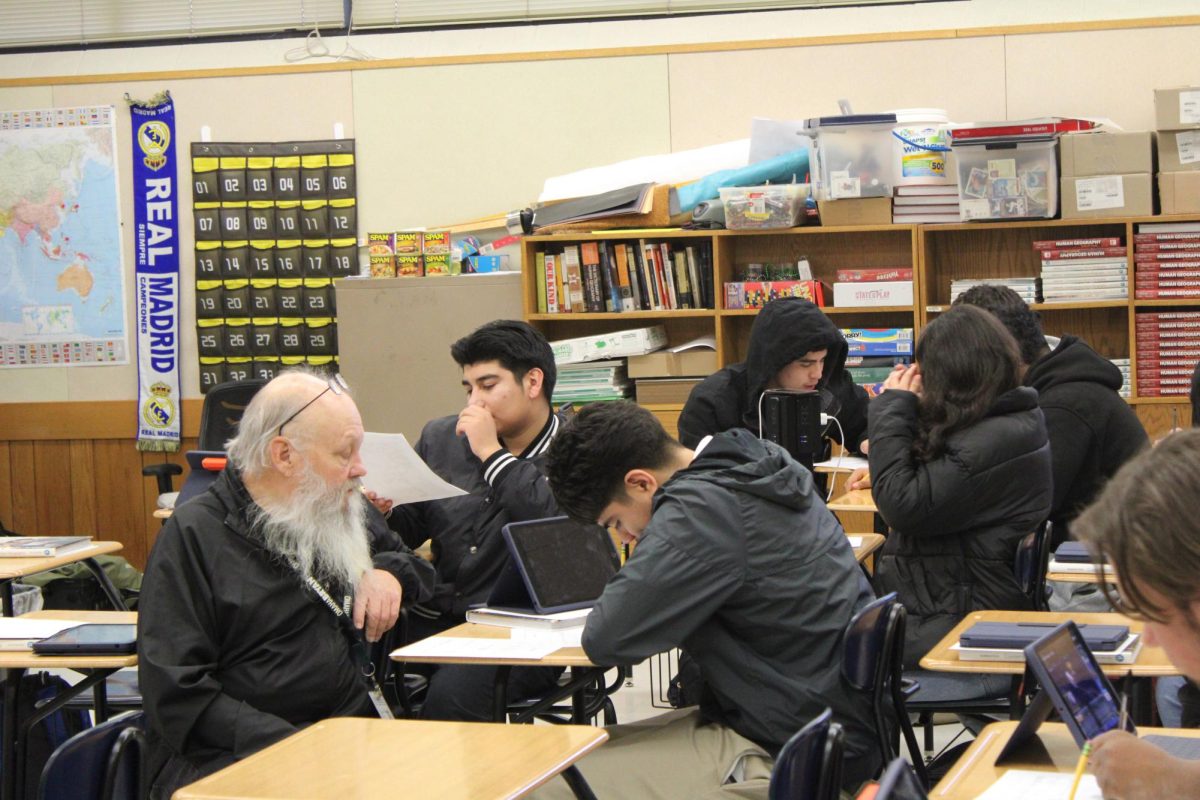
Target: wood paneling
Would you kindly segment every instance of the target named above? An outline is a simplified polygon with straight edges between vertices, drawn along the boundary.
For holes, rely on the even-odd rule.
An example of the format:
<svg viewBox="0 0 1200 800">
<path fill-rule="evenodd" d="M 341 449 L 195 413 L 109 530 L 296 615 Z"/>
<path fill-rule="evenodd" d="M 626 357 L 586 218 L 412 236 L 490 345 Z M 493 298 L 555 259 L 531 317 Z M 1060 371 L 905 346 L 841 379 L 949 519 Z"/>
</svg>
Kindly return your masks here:
<svg viewBox="0 0 1200 800">
<path fill-rule="evenodd" d="M 10 447 L 8 442 L 0 442 L 0 521 L 10 528 L 13 523 L 13 511 L 12 482 L 10 464 Z"/>
<path fill-rule="evenodd" d="M 37 496 L 34 471 L 33 442 L 10 442 L 10 467 L 13 504 L 12 517 L 9 527 L 21 533 L 38 531 L 38 524 L 35 497 Z"/>
<path fill-rule="evenodd" d="M 94 448 L 91 440 L 74 440 L 69 443 L 70 452 L 71 488 L 71 505 L 73 516 L 73 532 L 94 531 L 99 528 L 94 489 Z"/>
<path fill-rule="evenodd" d="M 123 439 L 133 448 L 136 435 L 136 403 L 132 400 L 113 401 L 22 403 L 0 403 L 0 441 L 100 439 Z M 199 399 L 185 399 L 183 403 L 182 420 L 184 437 L 197 437 L 203 401 Z"/>
<path fill-rule="evenodd" d="M 1178 403 L 1140 403 L 1134 406 L 1139 419 L 1153 442 L 1167 435 L 1171 430 L 1173 423 L 1184 429 L 1192 426 L 1190 402 L 1185 399 Z"/>
<path fill-rule="evenodd" d="M 43 535 L 64 535 L 70 533 L 73 526 L 71 505 L 66 501 L 71 491 L 70 442 L 60 441 L 38 441 L 33 443 L 35 502 L 37 514 L 37 532 Z"/>
</svg>

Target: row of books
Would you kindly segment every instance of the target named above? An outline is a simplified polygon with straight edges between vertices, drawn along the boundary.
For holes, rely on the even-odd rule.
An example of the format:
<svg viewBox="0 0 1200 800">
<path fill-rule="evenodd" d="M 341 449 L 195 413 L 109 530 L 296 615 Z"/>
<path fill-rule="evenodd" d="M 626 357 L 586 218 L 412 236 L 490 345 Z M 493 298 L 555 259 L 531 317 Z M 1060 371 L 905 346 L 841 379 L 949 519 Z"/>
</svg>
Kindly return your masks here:
<svg viewBox="0 0 1200 800">
<path fill-rule="evenodd" d="M 1118 391 L 1119 396 L 1128 400 L 1132 395 L 1131 368 L 1131 360 L 1127 358 L 1108 359 L 1118 368 L 1122 375 L 1122 383 Z"/>
<path fill-rule="evenodd" d="M 598 241 L 567 245 L 557 252 L 546 250 L 536 254 L 537 309 L 539 313 L 590 313 L 713 308 L 713 275 L 711 245 L 705 243 Z"/>
<path fill-rule="evenodd" d="M 631 387 L 626 375 L 626 359 L 608 359 L 558 366 L 554 394 L 555 403 L 569 403 L 581 404 L 622 399 L 629 397 Z"/>
<path fill-rule="evenodd" d="M 1137 386 L 1139 397 L 1169 396 L 1185 396 L 1189 393 L 1192 373 L 1200 359 L 1200 311 L 1142 312 L 1135 315 L 1135 338 L 1137 354 Z"/>
<path fill-rule="evenodd" d="M 950 287 L 950 300 L 952 304 L 961 294 L 978 285 L 996 285 L 1007 286 L 1017 293 L 1027 304 L 1037 302 L 1038 290 L 1036 277 L 1015 276 L 1003 278 L 970 278 L 952 279 Z"/>
<path fill-rule="evenodd" d="M 1058 240 L 1039 240 L 1032 244 L 1041 264 L 1041 300 L 1046 303 L 1128 299 L 1128 272 L 1127 251 L 1119 237 L 1101 237 Z"/>
<path fill-rule="evenodd" d="M 1142 299 L 1200 297 L 1200 223 L 1140 224 L 1134 238 L 1135 284 L 1135 298 Z"/>
<path fill-rule="evenodd" d="M 894 224 L 925 224 L 956 223 L 960 222 L 959 188 L 956 182 L 952 184 L 925 186 L 897 186 L 894 191 L 892 216 Z"/>
</svg>

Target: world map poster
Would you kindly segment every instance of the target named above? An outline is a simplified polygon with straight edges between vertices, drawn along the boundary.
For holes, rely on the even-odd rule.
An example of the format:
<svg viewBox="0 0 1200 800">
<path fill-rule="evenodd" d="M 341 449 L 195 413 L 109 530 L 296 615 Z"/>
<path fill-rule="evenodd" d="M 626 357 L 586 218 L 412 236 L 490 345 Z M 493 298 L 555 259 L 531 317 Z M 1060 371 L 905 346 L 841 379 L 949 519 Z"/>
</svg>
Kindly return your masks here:
<svg viewBox="0 0 1200 800">
<path fill-rule="evenodd" d="M 110 106 L 0 112 L 0 367 L 27 367 L 129 364 L 115 144 L 115 110 Z"/>
</svg>

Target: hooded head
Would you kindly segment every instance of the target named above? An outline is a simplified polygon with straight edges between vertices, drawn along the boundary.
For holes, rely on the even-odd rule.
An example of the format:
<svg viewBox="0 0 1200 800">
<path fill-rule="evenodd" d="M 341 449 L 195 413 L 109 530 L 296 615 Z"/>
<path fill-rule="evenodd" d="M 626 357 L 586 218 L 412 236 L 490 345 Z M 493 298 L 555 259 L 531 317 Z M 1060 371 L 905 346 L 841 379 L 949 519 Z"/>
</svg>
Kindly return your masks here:
<svg viewBox="0 0 1200 800">
<path fill-rule="evenodd" d="M 771 301 L 759 312 L 752 326 L 746 361 L 747 389 L 746 405 L 753 407 L 764 389 L 781 386 L 780 373 L 809 354 L 825 351 L 823 369 L 815 389 L 824 389 L 833 377 L 844 369 L 848 348 L 846 341 L 837 327 L 815 304 L 801 298 L 787 297 Z M 807 387 L 782 385 L 782 388 L 803 388 Z"/>
</svg>

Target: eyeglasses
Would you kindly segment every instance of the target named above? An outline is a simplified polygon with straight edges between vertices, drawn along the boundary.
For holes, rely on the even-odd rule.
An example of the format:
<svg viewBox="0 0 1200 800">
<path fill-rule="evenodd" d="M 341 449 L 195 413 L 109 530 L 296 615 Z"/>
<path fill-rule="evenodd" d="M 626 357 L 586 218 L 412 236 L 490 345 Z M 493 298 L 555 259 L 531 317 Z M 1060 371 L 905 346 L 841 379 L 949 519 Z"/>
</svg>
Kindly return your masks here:
<svg viewBox="0 0 1200 800">
<path fill-rule="evenodd" d="M 289 416 L 279 427 L 277 431 L 277 435 L 282 435 L 282 428 L 297 417 L 301 413 L 318 400 L 326 393 L 331 391 L 337 396 L 349 391 L 348 385 L 342 376 L 338 373 L 334 373 L 327 381 L 327 387 Z"/>
</svg>

